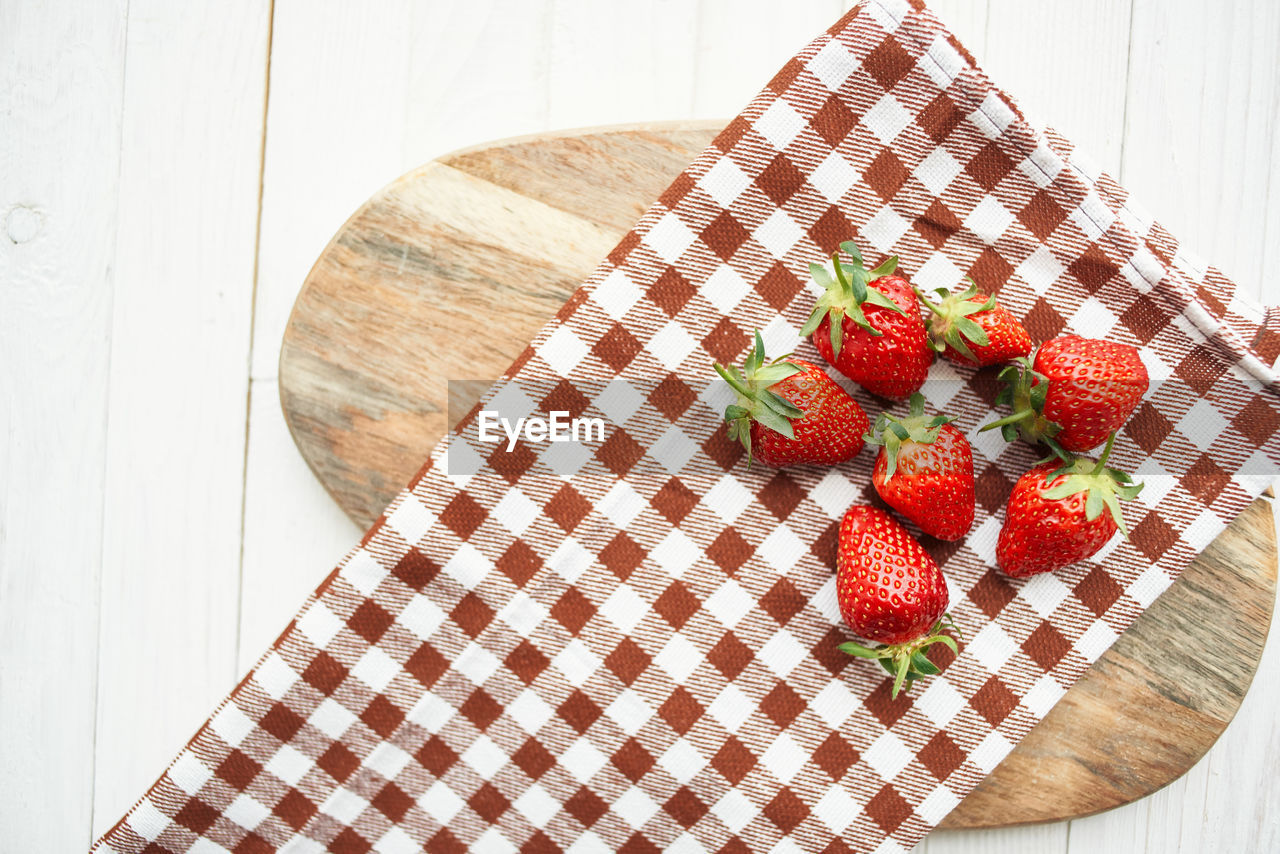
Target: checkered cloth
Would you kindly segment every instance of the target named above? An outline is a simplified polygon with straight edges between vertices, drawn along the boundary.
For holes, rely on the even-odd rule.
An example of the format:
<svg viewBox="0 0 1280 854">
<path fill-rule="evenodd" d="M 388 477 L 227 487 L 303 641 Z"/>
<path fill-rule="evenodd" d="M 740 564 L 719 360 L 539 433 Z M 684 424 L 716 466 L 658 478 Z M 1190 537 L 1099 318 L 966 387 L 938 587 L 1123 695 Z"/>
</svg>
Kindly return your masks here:
<svg viewBox="0 0 1280 854">
<path fill-rule="evenodd" d="M 1278 316 L 1253 307 L 1221 273 L 1198 262 L 1063 138 L 1034 130 L 928 10 L 901 0 L 868 0 L 798 53 L 662 196 L 510 369 L 510 384 L 542 407 L 604 416 L 611 428 L 568 478 L 549 474 L 527 447 L 508 454 L 455 437 L 443 444 L 139 803 L 97 845 L 98 852 L 628 851 L 906 851 L 987 775 L 1090 665 L 1265 485 L 1280 459 L 1280 405 L 1270 366 L 1280 353 Z M 1004 498 L 1037 452 L 976 429 L 991 415 L 993 375 L 936 363 L 925 391 L 934 405 L 956 416 L 974 446 L 980 509 L 964 544 L 929 543 L 949 578 L 953 614 L 968 638 L 943 672 L 895 703 L 880 669 L 844 656 L 832 572 L 837 521 L 851 502 L 869 500 L 870 453 L 839 469 L 748 470 L 713 411 L 723 390 L 706 382 L 710 362 L 739 360 L 756 325 L 777 348 L 791 348 L 814 298 L 806 267 L 852 236 L 868 255 L 898 253 L 917 286 L 956 287 L 966 273 L 998 294 L 1040 340 L 1068 330 L 1138 345 L 1154 384 L 1118 442 L 1115 461 L 1148 484 L 1126 511 L 1132 532 L 1087 563 L 1019 582 L 992 568 Z M 490 453 L 480 474 L 452 475 L 448 454 Z M 873 414 L 884 404 L 857 392 Z"/>
</svg>

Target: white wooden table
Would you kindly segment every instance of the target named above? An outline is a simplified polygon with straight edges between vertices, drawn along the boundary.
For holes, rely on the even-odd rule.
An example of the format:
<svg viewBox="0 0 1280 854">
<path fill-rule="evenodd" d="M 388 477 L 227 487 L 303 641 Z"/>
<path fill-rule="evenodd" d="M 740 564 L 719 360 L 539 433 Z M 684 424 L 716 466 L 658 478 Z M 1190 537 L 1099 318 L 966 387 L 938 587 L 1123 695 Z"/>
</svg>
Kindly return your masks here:
<svg viewBox="0 0 1280 854">
<path fill-rule="evenodd" d="M 841 0 L 559 0 L 319 2 L 315 0 L 80 0 L 0 0 L 0 733 L 0 851 L 81 851 L 140 795 L 359 534 L 308 472 L 287 434 L 276 398 L 276 360 L 287 312 L 309 265 L 345 217 L 380 185 L 437 154 L 467 144 L 549 128 L 735 114 L 784 60 L 843 11 Z M 1280 2 L 935 0 L 937 11 L 1034 120 L 1053 124 L 1119 177 L 1168 227 L 1266 301 L 1280 302 Z M 1030 829 L 932 835 L 919 850 L 942 852 L 1243 852 L 1280 850 L 1280 643 L 1272 642 L 1245 706 L 1217 746 L 1184 778 L 1146 800 L 1097 817 Z"/>
</svg>

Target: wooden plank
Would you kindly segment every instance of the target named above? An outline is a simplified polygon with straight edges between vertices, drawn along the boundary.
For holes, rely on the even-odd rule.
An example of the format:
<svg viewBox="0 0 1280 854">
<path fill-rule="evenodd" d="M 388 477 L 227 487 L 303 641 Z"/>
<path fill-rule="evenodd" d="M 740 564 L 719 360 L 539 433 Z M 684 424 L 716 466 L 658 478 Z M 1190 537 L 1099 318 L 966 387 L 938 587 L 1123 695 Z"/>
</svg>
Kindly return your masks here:
<svg viewBox="0 0 1280 854">
<path fill-rule="evenodd" d="M 650 2 L 602 3 L 597 0 L 555 0 L 549 16 L 547 99 L 547 122 L 549 127 L 578 127 L 589 124 L 678 119 L 689 116 L 692 100 L 679 95 L 688 92 L 693 78 L 699 4 L 678 0 L 654 0 Z"/>
<path fill-rule="evenodd" d="M 1277 104 L 1280 99 L 1280 76 L 1273 58 L 1280 39 L 1280 9 L 1268 2 L 1237 3 L 1210 9 L 1189 2 L 1159 3 L 1134 0 L 1133 53 L 1123 178 L 1132 193 L 1191 249 L 1225 269 L 1242 288 L 1269 303 L 1280 303 L 1279 268 L 1267 224 L 1280 220 L 1280 194 L 1276 194 Z M 1280 785 L 1272 772 L 1280 758 L 1274 711 L 1280 695 L 1275 678 L 1280 656 L 1273 641 L 1265 653 L 1261 672 L 1272 678 L 1257 678 L 1236 720 L 1208 756 L 1182 778 L 1147 801 L 1146 852 L 1219 850 L 1262 851 L 1280 848 L 1280 831 L 1274 818 L 1280 811 Z M 1083 852 L 1116 834 L 1115 822 L 1101 821 L 1091 834 L 1073 834 L 1073 850 Z"/>
<path fill-rule="evenodd" d="M 441 154 L 486 139 L 537 132 L 547 130 L 550 93 L 549 74 L 553 58 L 549 49 L 555 0 L 493 0 L 483 3 L 415 3 L 410 24 L 412 45 L 408 86 L 402 102 L 388 106 L 406 113 L 403 147 L 406 155 L 402 172 Z M 339 214 L 350 213 L 350 206 Z"/>
<path fill-rule="evenodd" d="M 275 377 L 278 346 L 297 285 L 342 219 L 368 195 L 369 188 L 382 185 L 402 172 L 404 126 L 409 105 L 405 90 L 412 48 L 410 38 L 413 3 L 408 0 L 381 0 L 368 4 L 353 4 L 336 0 L 280 0 L 275 4 L 265 156 L 252 372 L 253 379 Z"/>
<path fill-rule="evenodd" d="M 244 468 L 244 504 L 238 634 L 232 649 L 238 673 L 250 668 L 358 535 L 355 527 L 335 515 L 322 488 L 296 459 L 282 453 L 275 378 L 280 336 L 299 282 L 333 231 L 369 189 L 393 178 L 405 156 L 405 130 L 417 112 L 432 113 L 433 104 L 425 98 L 416 103 L 406 94 L 414 61 L 443 61 L 456 41 L 440 31 L 415 39 L 415 15 L 429 17 L 438 6 L 391 0 L 360 5 L 304 0 L 277 0 L 274 9 L 254 331 L 248 415 L 248 445 Z"/>
<path fill-rule="evenodd" d="M 995 854 L 999 852 L 1015 852 L 1019 854 L 1056 854 L 1066 851 L 1067 839 L 1067 822 L 961 831 L 949 830 L 936 830 L 926 837 L 923 850 L 931 854 Z M 1111 849 L 1117 854 L 1121 854 L 1120 849 Z"/>
<path fill-rule="evenodd" d="M 125 2 L 86 4 L 2 4 L 0 10 L 0 365 L 0 633 L 0 799 L 3 848 L 14 851 L 83 851 L 90 843 L 104 454 L 123 80 Z"/>
<path fill-rule="evenodd" d="M 1280 644 L 1272 641 L 1268 646 L 1259 665 L 1259 673 L 1234 724 L 1217 743 L 1204 762 L 1205 793 L 1202 820 L 1182 837 L 1182 850 L 1211 850 L 1218 845 L 1224 850 L 1251 851 L 1280 851 L 1280 786 L 1274 770 L 1280 766 L 1280 737 L 1276 724 L 1276 710 L 1280 704 Z M 1150 843 L 1147 850 L 1153 854 L 1160 848 Z M 1179 804 L 1186 811 L 1188 803 Z"/>
<path fill-rule="evenodd" d="M 246 673 L 281 632 L 321 580 L 359 538 L 361 531 L 317 484 L 305 461 L 297 454 L 285 424 L 273 380 L 255 381 L 249 416 L 252 427 L 249 437 L 243 547 L 242 584 L 240 590 L 240 630 L 238 643 L 230 646 L 237 651 L 236 673 Z"/>
<path fill-rule="evenodd" d="M 1262 215 L 1265 226 L 1262 247 L 1262 269 L 1259 279 L 1261 302 L 1267 305 L 1280 305 L 1280 117 L 1273 111 L 1273 120 L 1270 128 L 1271 146 L 1267 161 L 1268 187 L 1265 202 L 1265 210 Z M 1280 33 L 1271 37 L 1274 44 L 1280 45 Z"/>
<path fill-rule="evenodd" d="M 1100 0 L 1088 3 L 1029 3 L 1024 0 L 991 0 L 986 30 L 986 44 L 979 61 L 988 75 L 1014 97 L 1031 122 L 1041 127 L 1050 126 L 1063 134 L 1106 171 L 1115 174 L 1120 165 L 1125 112 L 1129 38 L 1130 0 Z"/>
<path fill-rule="evenodd" d="M 106 468 L 94 812 L 95 836 L 116 821 L 187 741 L 234 683 L 247 383 L 269 26 L 268 9 L 253 0 L 173 4 L 158 0 L 131 0 L 124 101 Z M 169 121 L 176 103 L 193 105 L 182 122 Z"/>
<path fill-rule="evenodd" d="M 289 427 L 308 461 L 348 512 L 365 524 L 409 476 L 445 428 L 448 378 L 496 376 L 519 351 L 526 339 L 626 227 L 596 205 L 579 205 L 573 197 L 581 185 L 591 194 L 605 185 L 620 206 L 653 196 L 714 133 L 714 127 L 674 127 L 527 138 L 453 155 L 415 171 L 379 194 L 353 217 L 319 260 L 298 299 L 282 350 L 280 384 Z M 1087 814 L 1141 797 L 1185 771 L 1212 744 L 1236 711 L 1263 645 L 1275 594 L 1275 539 L 1264 501 L 1249 509 L 1122 638 L 985 782 L 944 823 L 943 827 L 976 827 L 1051 820 Z M 1066 827 L 1015 835 L 1029 846 L 1066 848 Z M 516 266 L 503 266 L 511 234 L 520 234 Z M 1203 648 L 1231 643 L 1233 652 L 1204 661 Z M 498 342 L 482 330 L 494 322 L 509 333 Z"/>
<path fill-rule="evenodd" d="M 1260 293 L 1268 211 L 1276 211 L 1277 198 L 1269 195 L 1277 119 L 1277 42 L 1280 38 L 1280 5 L 1264 0 L 1208 6 L 1190 2 L 1169 3 L 1162 0 L 1134 0 L 1133 53 L 1122 179 L 1128 189 L 1176 236 L 1255 294 Z M 1268 298 L 1280 302 L 1280 289 L 1272 289 Z"/>
<path fill-rule="evenodd" d="M 401 162 L 419 163 L 438 152 L 484 135 L 540 130 L 546 126 L 550 1 L 499 0 L 486 4 L 435 4 L 379 2 L 375 14 L 349 4 L 277 2 L 274 26 L 253 374 L 249 422 L 238 661 L 242 670 L 252 665 L 308 594 L 357 538 L 359 531 L 336 506 L 293 449 L 277 401 L 275 375 L 282 330 L 301 280 L 333 231 L 369 191 L 402 171 Z M 334 103 L 342 105 L 344 119 L 334 127 Z"/>
<path fill-rule="evenodd" d="M 981 65 L 986 54 L 988 21 L 990 13 L 990 3 L 986 0 L 934 0 L 928 5 L 939 19 L 960 41 Z"/>
<path fill-rule="evenodd" d="M 692 82 L 692 115 L 702 118 L 728 119 L 742 110 L 748 102 L 791 57 L 838 19 L 844 9 L 844 3 L 826 0 L 787 4 L 786 14 L 778 14 L 778 4 L 772 0 L 700 0 L 696 24 L 697 40 Z M 623 116 L 620 121 L 636 121 L 636 116 Z"/>
</svg>

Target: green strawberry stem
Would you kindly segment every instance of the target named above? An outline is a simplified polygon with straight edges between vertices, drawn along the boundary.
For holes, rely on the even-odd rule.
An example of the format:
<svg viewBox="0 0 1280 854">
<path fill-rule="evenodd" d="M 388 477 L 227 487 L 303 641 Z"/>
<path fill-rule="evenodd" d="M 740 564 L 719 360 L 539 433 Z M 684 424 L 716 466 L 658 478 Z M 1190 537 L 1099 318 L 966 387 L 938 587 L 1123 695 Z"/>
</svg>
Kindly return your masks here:
<svg viewBox="0 0 1280 854">
<path fill-rule="evenodd" d="M 931 444 L 937 440 L 942 426 L 953 420 L 950 416 L 938 415 L 928 419 L 924 414 L 925 401 L 923 395 L 917 392 L 910 397 L 908 417 L 899 418 L 886 412 L 881 412 L 870 431 L 863 438 L 868 444 L 881 445 L 885 448 L 886 462 L 885 481 L 891 479 L 896 471 L 898 455 L 903 442 L 911 441 L 921 444 Z"/>
<path fill-rule="evenodd" d="M 936 304 L 927 297 L 923 291 L 916 289 L 917 296 L 933 315 L 929 321 L 929 346 L 938 353 L 943 353 L 948 345 L 973 362 L 979 361 L 968 345 L 987 346 L 990 342 L 988 333 L 969 316 L 993 309 L 996 305 L 995 297 L 991 296 L 981 303 L 971 302 L 972 297 L 977 296 L 977 285 L 970 277 L 965 276 L 969 286 L 957 294 L 941 288 L 935 291 L 939 298 Z"/>
<path fill-rule="evenodd" d="M 1043 416 L 1042 412 L 1050 384 L 1048 377 L 1034 370 L 1031 360 L 1026 357 L 1018 357 L 997 376 L 1006 384 L 996 398 L 996 405 L 1007 405 L 1012 409 L 1011 414 L 981 427 L 979 432 L 999 428 L 1006 441 L 1015 441 L 1020 435 L 1031 443 L 1043 443 L 1062 459 L 1070 459 L 1069 455 L 1053 437 L 1063 429 L 1061 425 Z"/>
<path fill-rule="evenodd" d="M 895 699 L 904 686 L 908 691 L 915 679 L 938 674 L 941 670 L 927 658 L 926 651 L 935 644 L 942 643 L 956 653 L 958 649 L 955 639 L 943 632 L 949 629 L 957 635 L 962 636 L 948 612 L 926 633 L 919 638 L 891 645 L 864 646 L 851 641 L 839 645 L 838 650 L 854 656 L 878 661 L 881 666 L 894 679 L 890 699 Z"/>
<path fill-rule="evenodd" d="M 843 322 L 846 316 L 874 337 L 884 334 L 871 325 L 864 314 L 863 305 L 869 304 L 902 313 L 906 313 L 885 294 L 869 285 L 880 277 L 890 275 L 897 269 L 898 256 L 891 256 L 874 269 L 867 269 L 857 245 L 850 241 L 844 241 L 839 247 L 853 259 L 852 265 L 841 262 L 838 251 L 832 257 L 834 277 L 820 264 L 810 263 L 810 272 L 815 281 L 824 288 L 801 332 L 803 338 L 816 332 L 824 316 L 830 319 L 830 338 L 833 356 L 838 358 L 843 344 Z"/>
<path fill-rule="evenodd" d="M 755 421 L 790 439 L 796 438 L 791 422 L 805 414 L 795 404 L 770 389 L 771 386 L 787 378 L 803 372 L 801 367 L 787 361 L 789 354 L 765 363 L 765 351 L 760 332 L 756 329 L 754 335 L 754 344 L 741 369 L 736 366 L 725 367 L 716 362 L 712 367 L 737 394 L 736 402 L 725 409 L 724 418 L 728 425 L 729 438 L 740 442 L 747 453 L 749 469 L 752 459 L 751 425 Z"/>
<path fill-rule="evenodd" d="M 1102 453 L 1096 462 L 1087 459 L 1068 456 L 1062 457 L 1063 465 L 1044 479 L 1046 483 L 1050 483 L 1062 475 L 1066 476 L 1062 482 L 1040 492 L 1045 500 L 1057 500 L 1086 491 L 1086 521 L 1097 520 L 1105 507 L 1126 539 L 1128 535 L 1119 500 L 1131 500 L 1141 492 L 1144 484 L 1134 483 L 1128 474 L 1120 470 L 1108 467 L 1106 463 L 1113 448 L 1116 434 L 1112 431 Z"/>
</svg>

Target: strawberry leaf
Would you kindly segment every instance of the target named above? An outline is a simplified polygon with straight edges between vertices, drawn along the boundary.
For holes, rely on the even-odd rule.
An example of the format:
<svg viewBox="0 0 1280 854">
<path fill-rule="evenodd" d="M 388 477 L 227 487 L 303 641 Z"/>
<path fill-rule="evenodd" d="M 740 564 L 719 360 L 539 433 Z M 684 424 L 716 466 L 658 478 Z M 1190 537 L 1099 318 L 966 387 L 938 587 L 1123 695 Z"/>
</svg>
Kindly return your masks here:
<svg viewBox="0 0 1280 854">
<path fill-rule="evenodd" d="M 843 339 L 843 312 L 838 309 L 832 309 L 829 316 L 830 318 L 829 328 L 830 344 L 832 350 L 833 356 L 838 358 L 841 350 Z M 859 317 L 854 317 L 855 323 L 858 322 Z M 862 323 L 865 324 L 865 318 L 862 318 Z"/>
<path fill-rule="evenodd" d="M 955 294 L 943 288 L 936 291 L 938 298 L 936 302 L 929 299 L 917 290 L 918 296 L 929 312 L 927 324 L 929 331 L 929 344 L 937 352 L 942 353 L 949 347 L 962 355 L 964 359 L 976 364 L 979 360 L 969 345 L 984 346 L 990 345 L 990 337 L 984 328 L 970 317 L 996 307 L 995 296 L 990 296 L 980 302 L 972 301 L 977 295 L 977 286 L 971 278 L 966 276 L 967 287 Z"/>
<path fill-rule="evenodd" d="M 885 481 L 891 480 L 896 472 L 898 457 L 903 446 L 909 443 L 922 444 L 932 444 L 937 440 L 943 426 L 952 420 L 949 416 L 939 415 L 929 417 L 924 414 L 925 404 L 923 395 L 917 392 L 910 398 L 908 415 L 903 418 L 883 411 L 877 418 L 873 428 L 866 438 L 866 442 L 883 446 L 882 454 L 885 459 Z"/>
<path fill-rule="evenodd" d="M 990 340 L 986 331 L 976 322 L 966 317 L 960 316 L 955 321 L 955 327 L 958 333 L 962 335 L 967 341 L 980 346 L 985 346 L 989 344 Z"/>
<path fill-rule="evenodd" d="M 814 308 L 800 331 L 801 337 L 807 337 L 813 334 L 820 325 L 823 318 L 827 316 L 827 307 L 820 302 Z"/>
<path fill-rule="evenodd" d="M 941 672 L 939 668 L 928 659 L 923 651 L 916 651 L 911 658 L 912 667 L 917 672 L 924 675 L 935 675 Z"/>
<path fill-rule="evenodd" d="M 843 241 L 839 248 L 851 257 L 856 265 L 860 267 L 865 267 L 858 245 L 852 241 Z M 894 261 L 896 267 L 896 256 L 892 256 Z"/>
<path fill-rule="evenodd" d="M 944 628 L 959 634 L 949 613 L 943 615 L 928 632 L 918 638 L 891 645 L 865 646 L 852 642 L 841 643 L 838 650 L 857 657 L 875 660 L 884 671 L 893 678 L 891 698 L 895 699 L 902 690 L 907 690 L 915 680 L 940 673 L 941 669 L 927 658 L 927 649 L 938 642 L 949 647 L 953 653 L 959 652 L 955 639 L 944 633 Z"/>
<path fill-rule="evenodd" d="M 940 352 L 944 352 L 948 346 L 960 354 L 969 361 L 975 363 L 979 361 L 977 356 L 973 352 L 956 326 L 946 330 L 942 341 L 934 349 Z M 930 341 L 936 340 L 931 335 Z"/>
<path fill-rule="evenodd" d="M 877 650 L 862 646 L 853 642 L 845 642 L 836 647 L 841 651 L 854 656 L 871 659 L 884 657 L 883 650 Z"/>
<path fill-rule="evenodd" d="M 1114 431 L 1109 437 L 1103 452 L 1097 461 L 1063 455 L 1063 464 L 1043 480 L 1047 487 L 1040 490 L 1042 498 L 1049 501 L 1058 501 L 1080 493 L 1086 493 L 1085 515 L 1086 521 L 1094 521 L 1106 510 L 1124 536 L 1129 536 L 1120 504 L 1120 500 L 1130 500 L 1140 494 L 1143 484 L 1133 482 L 1128 474 L 1105 465 L 1114 445 L 1115 437 Z"/>
<path fill-rule="evenodd" d="M 1012 410 L 1010 414 L 980 427 L 980 432 L 1000 428 L 1003 437 L 1008 441 L 1014 441 L 1020 435 L 1029 442 L 1045 444 L 1058 454 L 1061 450 L 1053 439 L 1062 429 L 1061 425 L 1047 418 L 1042 414 L 1050 383 L 1046 376 L 1034 370 L 1031 360 L 1025 357 L 1017 357 L 1012 365 L 1000 372 L 998 378 L 1006 384 L 996 398 L 997 405 L 1008 405 Z"/>
<path fill-rule="evenodd" d="M 754 333 L 753 347 L 747 355 L 741 368 L 714 364 L 713 369 L 736 392 L 736 401 L 725 408 L 724 418 L 728 425 L 728 438 L 740 443 L 746 451 L 748 468 L 752 462 L 751 424 L 757 423 L 789 439 L 796 439 L 792 422 L 804 416 L 804 411 L 784 396 L 772 389 L 779 383 L 806 370 L 802 366 L 790 361 L 788 355 L 766 362 L 765 350 L 761 334 L 757 328 Z"/>
<path fill-rule="evenodd" d="M 872 280 L 884 276 L 891 275 L 896 271 L 899 261 L 898 256 L 892 255 L 887 258 L 878 266 L 870 271 L 870 277 Z M 847 241 L 841 244 L 842 248 L 848 245 L 853 245 L 851 241 Z"/>
<path fill-rule="evenodd" d="M 754 333 L 754 346 L 748 355 L 743 368 L 744 374 L 751 375 L 760 370 L 764 359 L 764 347 L 761 335 L 757 328 Z"/>
<path fill-rule="evenodd" d="M 766 390 L 760 397 L 761 403 L 775 412 L 789 419 L 796 419 L 803 415 L 803 410 L 787 399 L 770 390 Z"/>
<path fill-rule="evenodd" d="M 804 372 L 800 366 L 790 362 L 774 362 L 764 367 L 746 371 L 746 375 L 753 382 L 762 387 L 767 388 L 789 377 Z"/>
<path fill-rule="evenodd" d="M 814 280 L 817 284 L 825 289 L 829 290 L 837 287 L 837 282 L 833 279 L 831 275 L 822 265 L 815 262 L 810 262 L 809 267 L 811 275 Z"/>
<path fill-rule="evenodd" d="M 794 431 L 790 419 L 766 406 L 756 408 L 752 416 L 755 421 L 772 430 L 781 434 L 789 439 L 795 440 Z"/>
<path fill-rule="evenodd" d="M 1090 489 L 1086 501 L 1086 518 L 1089 522 L 1095 520 L 1101 513 L 1103 509 L 1103 498 L 1100 490 Z"/>
<path fill-rule="evenodd" d="M 891 275 L 897 268 L 897 256 L 891 256 L 873 270 L 868 270 L 856 245 L 850 241 L 845 241 L 840 248 L 852 258 L 852 264 L 842 262 L 838 252 L 832 256 L 832 272 L 816 262 L 811 262 L 809 268 L 812 278 L 823 290 L 800 333 L 806 336 L 815 334 L 819 328 L 823 317 L 828 318 L 831 349 L 833 358 L 839 358 L 845 333 L 843 321 L 847 318 L 870 335 L 878 337 L 883 334 L 867 320 L 862 306 L 869 304 L 902 314 L 907 313 L 886 295 L 870 285 L 882 276 Z"/>
<path fill-rule="evenodd" d="M 944 634 L 937 634 L 932 637 L 932 641 L 941 643 L 949 647 L 953 653 L 958 654 L 958 646 L 953 638 Z M 952 623 L 950 629 L 960 635 L 959 629 Z M 945 617 L 950 623 L 950 614 Z"/>
<path fill-rule="evenodd" d="M 905 311 L 884 293 L 873 287 L 868 287 L 867 289 L 865 302 L 874 305 L 891 310 L 899 314 L 905 314 Z"/>
<path fill-rule="evenodd" d="M 841 262 L 838 253 L 832 256 L 832 264 L 837 279 L 841 286 L 852 294 L 856 303 L 860 304 L 866 301 L 867 280 L 866 271 L 860 266 L 846 265 Z"/>
<path fill-rule="evenodd" d="M 911 659 L 908 657 L 903 657 L 898 663 L 896 669 L 896 674 L 891 692 L 891 699 L 895 699 L 900 691 L 911 667 Z"/>
</svg>

